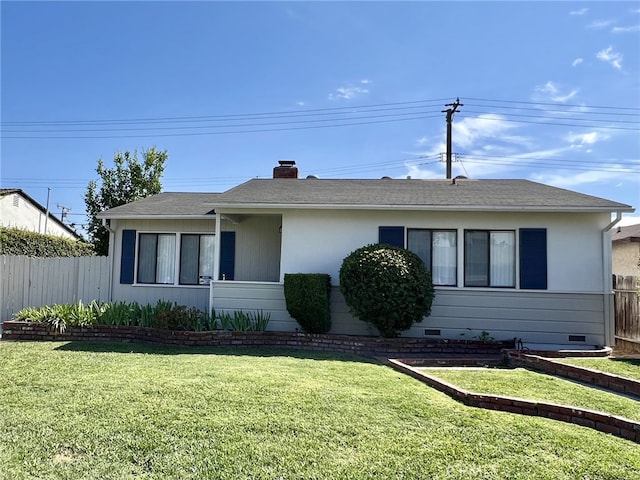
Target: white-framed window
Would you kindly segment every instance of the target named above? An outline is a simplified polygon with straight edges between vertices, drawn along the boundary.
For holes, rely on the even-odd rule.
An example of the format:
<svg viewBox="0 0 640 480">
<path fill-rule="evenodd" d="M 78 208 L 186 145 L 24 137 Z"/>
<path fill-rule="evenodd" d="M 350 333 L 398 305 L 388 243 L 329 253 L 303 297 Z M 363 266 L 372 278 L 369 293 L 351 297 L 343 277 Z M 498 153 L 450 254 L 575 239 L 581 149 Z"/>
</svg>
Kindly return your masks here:
<svg viewBox="0 0 640 480">
<path fill-rule="evenodd" d="M 138 283 L 151 284 L 175 284 L 175 264 L 176 234 L 140 233 L 139 238 L 137 280 Z"/>
<path fill-rule="evenodd" d="M 140 233 L 138 238 L 136 283 L 141 284 L 178 285 L 208 285 L 213 277 L 213 268 L 215 243 L 213 234 Z"/>
<path fill-rule="evenodd" d="M 408 229 L 407 234 L 407 249 L 417 254 L 423 261 L 426 267 L 430 270 L 434 285 L 447 286 L 457 286 L 457 232 L 453 230 L 415 229 Z"/>
<path fill-rule="evenodd" d="M 494 287 L 515 288 L 516 261 L 515 231 L 485 230 L 464 230 L 464 287 Z"/>
<path fill-rule="evenodd" d="M 180 266 L 179 281 L 180 285 L 208 285 L 213 277 L 214 247 L 214 235 L 210 234 L 181 234 Z"/>
</svg>

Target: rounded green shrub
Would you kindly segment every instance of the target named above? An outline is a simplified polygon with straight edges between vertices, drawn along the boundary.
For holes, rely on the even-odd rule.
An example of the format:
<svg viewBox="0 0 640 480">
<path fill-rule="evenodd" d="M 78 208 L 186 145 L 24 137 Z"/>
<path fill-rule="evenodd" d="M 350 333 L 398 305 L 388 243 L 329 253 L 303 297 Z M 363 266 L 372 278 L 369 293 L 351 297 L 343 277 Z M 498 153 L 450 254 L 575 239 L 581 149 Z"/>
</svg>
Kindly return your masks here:
<svg viewBox="0 0 640 480">
<path fill-rule="evenodd" d="M 348 255 L 343 261 L 340 271 L 340 289 L 352 313 L 360 319 L 377 327 L 381 335 L 394 338 L 401 331 L 409 329 L 412 325 L 430 314 L 431 306 L 435 293 L 430 273 L 416 254 L 405 249 L 381 244 L 373 244 L 359 248 Z"/>
</svg>

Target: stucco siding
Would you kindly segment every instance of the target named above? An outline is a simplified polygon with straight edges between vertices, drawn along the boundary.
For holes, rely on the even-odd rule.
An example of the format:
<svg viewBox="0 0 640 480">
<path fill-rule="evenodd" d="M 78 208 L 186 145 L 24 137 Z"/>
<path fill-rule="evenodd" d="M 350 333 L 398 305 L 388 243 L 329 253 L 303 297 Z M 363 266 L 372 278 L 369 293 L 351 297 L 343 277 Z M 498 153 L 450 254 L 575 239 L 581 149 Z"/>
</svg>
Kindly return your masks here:
<svg viewBox="0 0 640 480">
<path fill-rule="evenodd" d="M 613 245 L 612 249 L 613 267 L 613 274 L 628 276 L 640 276 L 640 267 L 638 264 L 640 261 L 640 242 L 621 242 Z"/>
<path fill-rule="evenodd" d="M 431 315 L 401 335 L 411 337 L 425 337 L 425 330 L 440 331 L 432 338 L 461 339 L 473 339 L 481 336 L 484 330 L 496 340 L 522 339 L 526 343 L 593 345 L 605 345 L 602 296 L 597 294 L 555 293 L 538 293 L 519 291 L 462 291 L 454 289 L 437 289 Z M 216 282 L 212 289 L 212 301 L 216 310 L 261 310 L 272 313 L 268 329 L 274 331 L 300 331 L 300 326 L 288 315 L 282 284 L 257 284 L 238 282 Z M 331 333 L 377 335 L 377 330 L 352 316 L 338 287 L 333 287 L 331 295 L 332 325 Z M 584 336 L 584 341 L 570 341 L 569 336 Z"/>
<path fill-rule="evenodd" d="M 9 194 L 0 198 L 0 225 L 6 227 L 14 227 L 38 233 L 58 236 L 69 239 L 76 240 L 76 237 L 50 217 L 46 222 L 46 214 L 36 207 L 30 202 L 18 194 Z M 17 195 L 17 203 L 15 197 Z"/>
<path fill-rule="evenodd" d="M 465 229 L 508 230 L 517 230 L 521 228 L 547 228 L 548 291 L 567 292 L 603 292 L 602 231 L 609 221 L 608 214 L 572 214 L 440 212 L 346 211 L 316 211 L 294 210 L 283 213 L 282 257 L 281 281 L 285 273 L 306 272 L 330 273 L 334 284 L 338 284 L 338 275 L 343 258 L 352 251 L 366 244 L 378 242 L 378 226 L 402 226 L 409 228 L 454 229 L 458 231 L 458 285 L 463 286 L 463 269 L 464 259 L 462 245 Z"/>
</svg>

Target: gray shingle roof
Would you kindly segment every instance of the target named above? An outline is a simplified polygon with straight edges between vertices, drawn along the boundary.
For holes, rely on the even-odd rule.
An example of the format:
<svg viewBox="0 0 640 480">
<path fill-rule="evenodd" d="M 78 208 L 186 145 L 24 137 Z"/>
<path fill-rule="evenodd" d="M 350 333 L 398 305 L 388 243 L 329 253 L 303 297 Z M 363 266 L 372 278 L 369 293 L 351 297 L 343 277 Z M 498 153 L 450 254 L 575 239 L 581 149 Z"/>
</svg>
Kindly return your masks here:
<svg viewBox="0 0 640 480">
<path fill-rule="evenodd" d="M 385 179 L 374 180 L 370 179 L 351 180 L 345 179 L 252 179 L 223 193 L 163 193 L 103 212 L 98 217 L 107 218 L 182 217 L 212 215 L 215 208 L 360 208 L 383 209 L 387 208 L 429 210 L 494 210 L 567 211 L 634 211 L 629 205 L 525 180 L 457 180 L 454 184 L 451 180 Z"/>
<path fill-rule="evenodd" d="M 640 242 L 640 224 L 631 225 L 622 227 L 614 227 L 612 234 L 612 240 L 614 243 L 635 242 Z"/>
<path fill-rule="evenodd" d="M 212 205 L 220 194 L 216 193 L 169 192 L 164 192 L 128 204 L 112 208 L 98 214 L 98 218 L 112 218 L 179 217 L 213 215 L 214 213 Z"/>
<path fill-rule="evenodd" d="M 301 206 L 409 208 L 428 209 L 492 209 L 511 210 L 516 209 L 633 211 L 629 205 L 525 180 L 458 180 L 454 183 L 450 180 L 387 179 L 371 180 L 322 179 L 253 179 L 218 196 L 216 206 L 252 206 L 259 207 L 282 206 Z"/>
</svg>

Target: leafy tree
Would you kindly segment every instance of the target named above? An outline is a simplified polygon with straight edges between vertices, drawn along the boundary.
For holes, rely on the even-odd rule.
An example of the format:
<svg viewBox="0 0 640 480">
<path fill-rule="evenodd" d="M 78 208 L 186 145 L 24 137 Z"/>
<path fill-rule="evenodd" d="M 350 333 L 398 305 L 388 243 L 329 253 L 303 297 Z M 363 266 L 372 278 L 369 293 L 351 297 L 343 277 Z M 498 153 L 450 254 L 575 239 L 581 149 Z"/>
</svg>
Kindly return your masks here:
<svg viewBox="0 0 640 480">
<path fill-rule="evenodd" d="M 143 151 L 143 160 L 139 161 L 137 150 L 132 154 L 128 151 L 116 153 L 114 157 L 114 168 L 106 168 L 102 159 L 99 159 L 96 170 L 100 178 L 100 182 L 93 180 L 89 182 L 85 195 L 85 202 L 89 222 L 88 233 L 90 242 L 94 245 L 97 255 L 108 255 L 108 232 L 102 225 L 102 220 L 97 218 L 97 214 L 107 209 L 126 204 L 161 192 L 162 186 L 160 181 L 168 155 L 166 151 L 160 152 L 153 147 Z"/>
<path fill-rule="evenodd" d="M 382 336 L 395 337 L 401 331 L 409 329 L 415 322 L 420 322 L 424 316 L 429 316 L 435 293 L 430 273 L 416 254 L 408 250 L 383 244 L 372 244 L 360 248 L 350 253 L 343 261 L 339 274 L 341 291 L 352 313 L 360 319 L 377 327 Z"/>
</svg>

